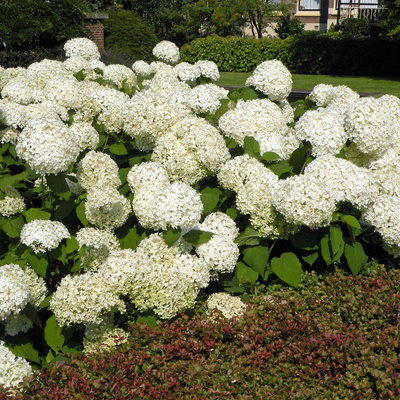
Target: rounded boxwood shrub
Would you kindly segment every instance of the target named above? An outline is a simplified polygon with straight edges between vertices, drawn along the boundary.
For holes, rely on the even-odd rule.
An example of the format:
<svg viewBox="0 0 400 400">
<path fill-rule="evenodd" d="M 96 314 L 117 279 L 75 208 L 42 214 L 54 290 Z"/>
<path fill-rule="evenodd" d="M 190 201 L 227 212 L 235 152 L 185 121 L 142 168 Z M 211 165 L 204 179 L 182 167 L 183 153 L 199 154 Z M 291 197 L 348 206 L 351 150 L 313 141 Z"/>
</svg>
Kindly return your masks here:
<svg viewBox="0 0 400 400">
<path fill-rule="evenodd" d="M 109 14 L 109 19 L 105 21 L 105 44 L 106 48 L 115 52 L 123 53 L 135 60 L 150 60 L 152 57 L 152 49 L 157 42 L 157 38 L 153 30 L 148 26 L 144 20 L 132 11 L 118 9 L 116 10 L 112 10 Z"/>
</svg>

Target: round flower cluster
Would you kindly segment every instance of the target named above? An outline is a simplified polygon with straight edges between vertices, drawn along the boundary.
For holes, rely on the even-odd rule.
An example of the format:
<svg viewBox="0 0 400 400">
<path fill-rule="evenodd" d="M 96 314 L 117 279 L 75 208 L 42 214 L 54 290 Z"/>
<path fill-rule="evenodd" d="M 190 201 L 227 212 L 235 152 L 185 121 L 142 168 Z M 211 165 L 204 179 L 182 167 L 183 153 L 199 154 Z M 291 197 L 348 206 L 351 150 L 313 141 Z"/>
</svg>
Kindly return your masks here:
<svg viewBox="0 0 400 400">
<path fill-rule="evenodd" d="M 258 90 L 268 96 L 270 100 L 275 100 L 280 101 L 287 98 L 292 89 L 292 79 L 291 74 L 287 68 L 278 60 L 267 60 L 258 65 L 251 76 L 246 81 L 246 86 L 253 86 Z"/>
<path fill-rule="evenodd" d="M 165 40 L 160 42 L 154 47 L 152 52 L 155 58 L 169 64 L 175 64 L 179 62 L 180 56 L 179 48 L 173 43 Z"/>
<path fill-rule="evenodd" d="M 0 385 L 6 388 L 10 388 L 15 387 L 23 381 L 24 379 L 32 374 L 32 369 L 28 362 L 23 358 L 14 356 L 14 354 L 5 346 L 3 341 L 0 341 Z"/>
<path fill-rule="evenodd" d="M 0 189 L 0 194 L 3 194 L 4 198 L 0 200 L 0 214 L 5 217 L 8 217 L 17 213 L 22 212 L 25 208 L 25 203 L 23 198 L 16 188 L 7 185 L 4 189 Z"/>
<path fill-rule="evenodd" d="M 195 66 L 196 67 L 200 69 L 200 74 L 205 78 L 209 79 L 213 81 L 218 81 L 220 78 L 220 74 L 218 68 L 218 67 L 213 61 L 203 60 L 199 60 L 194 64 Z"/>
<path fill-rule="evenodd" d="M 29 318 L 23 314 L 17 314 L 15 315 L 11 315 L 6 318 L 3 322 L 4 326 L 5 334 L 9 336 L 15 336 L 20 333 L 25 333 L 30 330 L 33 326 L 33 322 Z"/>
<path fill-rule="evenodd" d="M 123 65 L 115 64 L 105 66 L 104 70 L 103 79 L 111 82 L 117 86 L 120 89 L 125 87 L 131 89 L 136 86 L 137 82 L 137 78 L 133 71 L 129 68 Z"/>
<path fill-rule="evenodd" d="M 259 142 L 260 146 L 261 152 L 271 151 L 275 152 L 282 157 L 288 156 L 283 136 L 287 131 L 286 122 L 279 106 L 268 99 L 258 99 L 247 101 L 239 100 L 235 109 L 227 111 L 219 120 L 219 127 L 225 135 L 232 138 L 242 146 L 246 136 L 252 136 Z"/>
<path fill-rule="evenodd" d="M 228 94 L 228 90 L 211 83 L 207 84 L 201 85 L 195 87 L 189 91 L 186 95 L 186 103 L 196 114 L 207 113 L 214 114 L 218 110 L 221 105 L 220 100 L 226 98 Z"/>
<path fill-rule="evenodd" d="M 225 292 L 221 292 L 210 295 L 207 301 L 207 306 L 210 314 L 214 319 L 215 315 L 215 310 L 221 313 L 223 317 L 229 319 L 242 317 L 246 310 L 246 304 L 241 301 L 239 297 L 232 296 Z"/>
<path fill-rule="evenodd" d="M 85 38 L 74 38 L 67 41 L 64 46 L 64 50 L 66 54 L 66 57 L 80 56 L 88 60 L 100 60 L 100 54 L 96 44 L 92 40 Z"/>
<path fill-rule="evenodd" d="M 17 103 L 11 102 L 5 98 L 4 100 L 0 99 L 0 106 L 2 111 L 1 114 L 1 119 L 0 121 L 9 127 L 15 129 L 19 129 L 17 128 L 23 129 L 27 122 L 24 106 Z"/>
<path fill-rule="evenodd" d="M 26 223 L 21 230 L 20 238 L 22 243 L 32 248 L 35 253 L 42 253 L 57 248 L 62 240 L 70 238 L 70 235 L 66 227 L 60 221 L 36 220 Z"/>
<path fill-rule="evenodd" d="M 43 117 L 29 121 L 19 136 L 16 148 L 17 155 L 25 160 L 33 170 L 42 175 L 53 174 L 66 171 L 72 162 L 76 161 L 79 153 L 79 148 L 72 133 L 60 120 L 48 119 Z"/>
<path fill-rule="evenodd" d="M 300 141 L 305 140 L 309 141 L 312 146 L 312 155 L 316 157 L 328 154 L 338 154 L 346 142 L 348 138 L 343 125 L 336 115 L 327 109 L 319 108 L 320 109 L 308 111 L 301 116 L 295 126 L 295 135 Z"/>
<path fill-rule="evenodd" d="M 201 72 L 200 68 L 196 65 L 191 64 L 186 62 L 181 62 L 174 67 L 175 72 L 179 79 L 186 82 L 187 81 L 194 81 L 200 77 L 201 73 Z"/>
<path fill-rule="evenodd" d="M 132 66 L 132 70 L 139 76 L 143 77 L 147 77 L 151 75 L 153 72 L 149 64 L 146 62 L 142 60 L 138 60 L 134 62 Z"/>
<path fill-rule="evenodd" d="M 70 127 L 70 131 L 74 136 L 77 144 L 80 150 L 81 151 L 86 149 L 90 149 L 95 150 L 99 142 L 99 135 L 95 128 L 88 122 L 74 122 Z"/>
<path fill-rule="evenodd" d="M 1 96 L 8 99 L 13 102 L 23 105 L 27 105 L 33 103 L 37 103 L 41 102 L 45 99 L 45 95 L 42 88 L 37 85 L 35 81 L 30 79 L 24 75 L 21 75 L 8 81 L 4 87 L 1 92 Z"/>
</svg>

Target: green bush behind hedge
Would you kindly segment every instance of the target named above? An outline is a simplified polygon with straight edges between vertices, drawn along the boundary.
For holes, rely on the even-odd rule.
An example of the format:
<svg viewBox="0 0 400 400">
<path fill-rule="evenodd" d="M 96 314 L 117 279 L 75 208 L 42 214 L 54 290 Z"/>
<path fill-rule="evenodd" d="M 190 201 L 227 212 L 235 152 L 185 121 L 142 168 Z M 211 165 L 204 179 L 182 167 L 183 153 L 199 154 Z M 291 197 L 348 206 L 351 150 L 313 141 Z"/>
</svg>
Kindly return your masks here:
<svg viewBox="0 0 400 400">
<path fill-rule="evenodd" d="M 181 57 L 183 61 L 192 62 L 202 59 L 212 60 L 216 63 L 221 71 L 234 72 L 250 72 L 261 62 L 271 59 L 279 59 L 287 66 L 292 73 L 311 74 L 346 75 L 369 76 L 398 76 L 400 69 L 400 41 L 391 41 L 379 38 L 344 38 L 336 33 L 320 33 L 310 32 L 305 34 L 285 39 L 272 38 L 254 39 L 235 37 L 225 37 L 212 36 L 197 39 L 181 47 Z"/>
</svg>

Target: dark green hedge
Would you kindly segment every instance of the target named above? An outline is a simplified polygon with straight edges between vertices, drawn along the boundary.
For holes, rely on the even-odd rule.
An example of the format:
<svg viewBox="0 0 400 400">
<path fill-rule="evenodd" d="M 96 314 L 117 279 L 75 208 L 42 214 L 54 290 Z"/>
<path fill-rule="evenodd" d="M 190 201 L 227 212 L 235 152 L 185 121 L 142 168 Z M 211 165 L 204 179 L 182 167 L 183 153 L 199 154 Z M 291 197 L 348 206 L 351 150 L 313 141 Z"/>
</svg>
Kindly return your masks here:
<svg viewBox="0 0 400 400">
<path fill-rule="evenodd" d="M 65 53 L 62 47 L 56 47 L 49 49 L 45 48 L 41 48 L 29 50 L 16 50 L 7 52 L 3 51 L 0 51 L 0 65 L 4 68 L 8 68 L 21 66 L 22 67 L 26 67 L 35 62 L 38 62 L 46 58 L 48 59 L 65 60 Z"/>
<path fill-rule="evenodd" d="M 228 37 L 224 38 L 216 36 L 197 39 L 181 48 L 181 56 L 183 61 L 192 62 L 202 59 L 213 60 L 222 71 L 250 72 L 262 61 L 275 58 L 280 60 L 294 73 L 369 76 L 398 76 L 400 69 L 400 41 L 391 41 L 379 38 L 344 38 L 335 33 L 328 33 L 324 34 L 311 32 L 282 40 L 275 38 L 253 39 L 234 37 Z"/>
</svg>

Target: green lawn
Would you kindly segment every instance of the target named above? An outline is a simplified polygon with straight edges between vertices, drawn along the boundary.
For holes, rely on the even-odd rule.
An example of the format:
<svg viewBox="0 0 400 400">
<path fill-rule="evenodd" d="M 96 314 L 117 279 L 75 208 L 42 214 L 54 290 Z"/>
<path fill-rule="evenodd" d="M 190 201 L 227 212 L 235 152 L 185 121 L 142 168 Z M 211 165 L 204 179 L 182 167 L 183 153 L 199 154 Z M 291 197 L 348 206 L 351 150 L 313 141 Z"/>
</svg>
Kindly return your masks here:
<svg viewBox="0 0 400 400">
<path fill-rule="evenodd" d="M 292 74 L 293 82 L 293 89 L 300 90 L 310 90 L 319 83 L 323 83 L 335 85 L 346 85 L 358 92 L 382 94 L 391 94 L 400 97 L 400 78 L 394 78 L 390 79 L 378 77 L 357 77 L 329 75 L 314 75 Z M 243 86 L 247 77 L 251 74 L 250 73 L 232 72 L 221 72 L 221 78 L 217 83 L 224 86 Z"/>
</svg>

